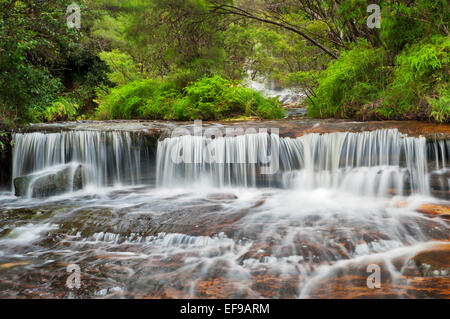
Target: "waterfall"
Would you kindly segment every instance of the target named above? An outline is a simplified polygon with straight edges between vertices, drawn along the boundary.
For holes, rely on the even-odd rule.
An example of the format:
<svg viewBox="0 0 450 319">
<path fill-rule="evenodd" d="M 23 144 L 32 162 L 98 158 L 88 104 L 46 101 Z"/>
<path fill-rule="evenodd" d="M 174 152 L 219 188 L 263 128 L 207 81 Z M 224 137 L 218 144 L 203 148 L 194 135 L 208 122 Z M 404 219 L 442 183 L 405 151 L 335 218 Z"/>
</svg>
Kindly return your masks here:
<svg viewBox="0 0 450 319">
<path fill-rule="evenodd" d="M 423 137 L 410 137 L 393 128 L 360 133 L 340 132 L 323 134 L 313 133 L 296 138 L 280 137 L 274 134 L 258 133 L 213 138 L 189 135 L 168 138 L 158 141 L 156 159 L 156 171 L 157 185 L 161 187 L 186 186 L 198 183 L 219 187 L 239 186 L 246 187 L 258 187 L 262 186 L 309 189 L 326 188 L 373 196 L 408 195 L 412 193 L 428 195 L 440 192 L 440 197 L 448 198 L 449 178 L 448 169 L 450 154 L 450 141 L 428 141 Z M 137 133 L 117 131 L 65 131 L 56 133 L 13 133 L 13 178 L 28 175 L 36 176 L 53 171 L 64 164 L 82 165 L 83 185 L 109 186 L 118 184 L 131 185 L 147 181 L 154 163 L 149 155 L 153 147 Z"/>
<path fill-rule="evenodd" d="M 19 288 L 30 281 L 19 274 L 25 270 L 37 278 L 48 278 L 37 283 L 34 296 L 63 297 L 60 285 L 49 286 L 48 282 L 68 264 L 77 264 L 82 269 L 100 269 L 101 273 L 84 283 L 87 296 L 100 296 L 123 297 L 164 297 L 171 296 L 189 298 L 220 297 L 232 298 L 359 297 L 378 297 L 378 293 L 366 287 L 367 268 L 374 264 L 381 268 L 383 290 L 392 298 L 444 296 L 448 267 L 441 262 L 448 250 L 450 229 L 446 214 L 450 196 L 450 140 L 408 136 L 395 129 L 354 132 L 312 133 L 297 137 L 280 137 L 275 129 L 258 133 L 250 123 L 241 130 L 233 129 L 235 124 L 207 123 L 206 127 L 170 123 L 153 131 L 151 124 L 141 131 L 101 131 L 76 128 L 53 133 L 35 132 L 13 134 L 14 192 L 0 192 L 0 265 L 19 262 L 17 266 L 2 269 L 2 281 L 8 283 L 2 295 L 15 297 L 30 296 Z M 32 259 L 33 263 L 25 268 L 19 263 Z M 172 132 L 172 137 L 166 137 L 171 128 L 183 128 Z M 217 130 L 224 128 L 227 136 Z"/>
<path fill-rule="evenodd" d="M 173 138 L 167 138 L 158 142 L 157 161 L 157 183 L 161 186 L 177 185 L 181 183 L 193 183 L 204 177 L 213 181 L 217 186 L 238 185 L 251 187 L 256 185 L 257 171 L 263 163 L 269 163 L 271 143 L 276 143 L 280 140 L 267 134 L 247 134 L 234 137 L 228 137 L 213 139 L 189 135 Z"/>
<path fill-rule="evenodd" d="M 83 178 L 84 184 L 90 184 L 98 186 L 121 184 L 137 184 L 141 178 L 141 163 L 146 161 L 146 149 L 143 143 L 130 132 L 68 131 L 56 133 L 13 133 L 13 179 L 20 176 L 46 172 L 62 164 L 77 163 L 83 165 Z"/>
<path fill-rule="evenodd" d="M 184 183 L 190 185 L 199 181 L 207 181 L 218 187 L 237 185 L 255 187 L 264 182 L 281 184 L 285 187 L 296 187 L 309 189 L 322 188 L 338 189 L 375 196 L 385 196 L 390 194 L 407 195 L 411 193 L 430 194 L 428 163 L 430 158 L 435 164 L 437 169 L 445 170 L 450 149 L 447 141 L 432 141 L 428 143 L 424 137 L 409 137 L 400 133 L 395 129 L 356 133 L 344 132 L 321 134 L 309 134 L 296 138 L 283 138 L 265 133 L 241 135 L 242 136 L 210 138 L 189 135 L 164 139 L 158 143 L 157 162 L 157 181 L 159 186 L 176 186 Z M 272 175 L 264 175 L 259 171 L 268 164 L 275 166 L 280 169 Z M 280 154 L 276 159 L 274 154 Z M 434 152 L 429 152 L 430 147 Z"/>
</svg>

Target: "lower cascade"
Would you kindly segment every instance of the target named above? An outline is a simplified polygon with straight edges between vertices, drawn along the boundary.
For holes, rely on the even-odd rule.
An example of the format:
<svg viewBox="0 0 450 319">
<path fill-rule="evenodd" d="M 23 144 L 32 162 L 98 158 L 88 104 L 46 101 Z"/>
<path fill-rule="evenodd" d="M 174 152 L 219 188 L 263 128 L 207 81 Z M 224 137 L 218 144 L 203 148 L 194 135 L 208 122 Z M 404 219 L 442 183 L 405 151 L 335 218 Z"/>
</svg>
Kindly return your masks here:
<svg viewBox="0 0 450 319">
<path fill-rule="evenodd" d="M 448 295 L 450 225 L 448 221 L 450 192 L 450 141 L 409 136 L 393 128 L 362 132 L 311 133 L 295 138 L 259 133 L 211 138 L 205 136 L 189 135 L 159 139 L 139 132 L 82 130 L 54 132 L 14 133 L 13 138 L 13 183 L 11 190 L 0 194 L 0 297 L 18 296 L 142 298 L 329 298 L 393 297 L 444 298 Z M 78 265 L 82 272 L 82 290 L 69 290 L 65 285 L 68 274 L 66 265 Z M 366 286 L 369 268 L 381 270 L 381 289 L 371 289 Z"/>
</svg>

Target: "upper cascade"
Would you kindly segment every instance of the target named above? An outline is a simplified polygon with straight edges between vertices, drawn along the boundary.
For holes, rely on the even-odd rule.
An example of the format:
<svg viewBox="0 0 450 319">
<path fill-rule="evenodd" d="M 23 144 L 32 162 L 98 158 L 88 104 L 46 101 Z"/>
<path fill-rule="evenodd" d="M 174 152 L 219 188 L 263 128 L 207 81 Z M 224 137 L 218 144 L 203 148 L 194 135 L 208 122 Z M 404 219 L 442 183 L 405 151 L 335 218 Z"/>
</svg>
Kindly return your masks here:
<svg viewBox="0 0 450 319">
<path fill-rule="evenodd" d="M 334 189 L 371 196 L 384 196 L 417 194 L 430 195 L 434 184 L 446 191 L 444 196 L 448 196 L 448 159 L 450 155 L 450 141 L 435 141 L 420 137 L 410 137 L 393 128 L 358 133 L 344 132 L 320 134 L 314 133 L 295 138 L 281 137 L 275 134 L 259 133 L 212 138 L 188 135 L 168 138 L 158 141 L 156 159 L 157 187 L 174 187 L 192 185 L 197 183 L 218 187 L 258 187 L 263 186 L 308 189 Z M 150 156 L 152 146 L 138 134 L 122 131 L 73 131 L 54 133 L 14 133 L 13 138 L 13 180 L 22 176 L 32 176 L 35 182 L 39 176 L 52 173 L 63 164 L 81 165 L 82 169 L 76 171 L 84 185 L 106 186 L 148 183 L 155 163 Z"/>
<path fill-rule="evenodd" d="M 96 131 L 64 131 L 57 133 L 19 133 L 13 134 L 13 179 L 25 175 L 33 175 L 46 174 L 53 167 L 57 167 L 63 164 L 76 163 L 83 165 L 83 180 L 85 185 L 107 186 L 121 184 L 137 184 L 142 177 L 142 163 L 148 162 L 145 142 L 144 144 L 130 132 L 120 132 L 110 131 L 106 132 Z"/>
<path fill-rule="evenodd" d="M 322 134 L 314 133 L 295 138 L 285 138 L 265 133 L 249 134 L 240 136 L 211 138 L 189 135 L 164 139 L 158 143 L 157 162 L 157 177 L 159 186 L 174 186 L 206 181 L 213 185 L 221 187 L 233 185 L 251 187 L 266 185 L 286 187 L 343 189 L 353 192 L 376 196 L 385 196 L 390 194 L 407 195 L 411 193 L 430 195 L 429 164 L 437 171 L 446 171 L 450 148 L 449 141 L 428 141 L 423 137 L 409 137 L 400 133 L 395 129 L 385 129 L 368 132 L 356 133 L 343 132 Z M 261 171 L 268 168 L 269 175 Z"/>
</svg>

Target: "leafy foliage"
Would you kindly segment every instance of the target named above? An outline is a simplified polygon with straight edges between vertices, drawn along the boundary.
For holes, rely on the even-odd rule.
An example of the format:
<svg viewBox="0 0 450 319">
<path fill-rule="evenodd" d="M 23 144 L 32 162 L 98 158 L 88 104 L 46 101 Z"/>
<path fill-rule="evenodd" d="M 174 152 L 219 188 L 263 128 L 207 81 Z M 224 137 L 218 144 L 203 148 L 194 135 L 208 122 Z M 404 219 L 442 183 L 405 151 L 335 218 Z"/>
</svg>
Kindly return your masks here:
<svg viewBox="0 0 450 319">
<path fill-rule="evenodd" d="M 311 100 L 308 115 L 315 117 L 340 117 L 353 116 L 357 115 L 359 106 L 364 104 L 376 97 L 378 92 L 384 88 L 387 72 L 383 67 L 384 51 L 382 48 L 374 49 L 367 42 L 361 41 L 358 45 L 348 51 L 343 53 L 338 59 L 332 62 L 326 70 L 321 73 L 318 80 L 319 84 L 314 97 Z"/>
<path fill-rule="evenodd" d="M 401 1 L 385 0 L 375 1 L 381 8 L 381 29 L 371 29 L 366 25 L 368 0 L 317 1 L 297 0 L 80 0 L 82 12 L 82 29 L 69 29 L 66 25 L 66 9 L 71 0 L 0 0 L 0 111 L 3 121 L 18 122 L 63 120 L 94 117 L 104 118 L 219 119 L 240 115 L 275 118 L 284 116 L 277 103 L 239 85 L 246 74 L 265 78 L 282 87 L 291 86 L 307 94 L 308 114 L 315 117 L 336 117 L 365 119 L 412 119 L 448 121 L 449 33 L 450 14 L 448 0 Z"/>
<path fill-rule="evenodd" d="M 450 92 L 448 86 L 447 89 L 439 92 L 439 98 L 426 98 L 431 107 L 430 117 L 439 122 L 448 122 L 450 119 Z"/>
<path fill-rule="evenodd" d="M 445 91 L 448 91 L 450 54 L 450 38 L 436 35 L 430 39 L 413 45 L 402 52 L 396 59 L 396 66 L 392 82 L 389 86 L 384 103 L 379 112 L 386 118 L 404 118 L 408 116 L 408 113 L 413 113 L 422 118 L 431 117 L 435 119 L 446 119 L 446 116 L 436 116 L 437 105 L 445 104 Z M 432 110 L 429 108 L 430 104 L 427 101 L 434 105 Z M 443 97 L 435 99 L 436 95 Z"/>
<path fill-rule="evenodd" d="M 142 65 L 134 62 L 132 57 L 129 54 L 120 52 L 117 48 L 109 52 L 104 51 L 99 53 L 100 59 L 105 62 L 111 71 L 107 75 L 109 81 L 117 85 L 123 85 L 131 81 L 134 81 L 143 78 L 142 69 Z"/>
<path fill-rule="evenodd" d="M 431 119 L 435 121 L 444 122 L 449 120 L 448 110 L 449 55 L 448 20 L 449 14 L 447 1 L 423 1 L 410 3 L 382 1 L 383 13 L 380 36 L 382 46 L 369 48 L 367 42 L 359 40 L 355 47 L 343 52 L 337 60 L 330 63 L 318 78 L 318 85 L 314 95 L 309 104 L 309 115 L 317 117 L 344 117 L 364 119 L 415 119 L 424 120 Z"/>
<path fill-rule="evenodd" d="M 105 69 L 96 57 L 96 53 L 89 50 L 89 41 L 85 37 L 83 30 L 69 29 L 66 24 L 65 16 L 67 6 L 72 2 L 68 0 L 25 0 L 21 1 L 9 0 L 1 0 L 0 23 L 0 68 L 2 76 L 0 78 L 0 111 L 3 119 L 8 119 L 20 122 L 41 121 L 44 115 L 43 111 L 47 105 L 51 104 L 62 94 L 70 94 L 84 104 L 92 100 L 95 86 L 105 80 L 103 73 Z"/>
<path fill-rule="evenodd" d="M 239 115 L 256 116 L 263 118 L 279 118 L 284 116 L 284 111 L 275 100 L 265 98 L 259 93 L 247 88 L 235 86 L 229 81 L 219 76 L 207 77 L 191 83 L 183 89 L 178 88 L 174 83 L 160 80 L 140 80 L 131 82 L 121 87 L 112 90 L 110 94 L 101 102 L 96 115 L 102 119 L 115 119 L 120 118 L 124 119 L 137 118 L 183 120 L 201 119 L 206 120 L 219 120 Z"/>
<path fill-rule="evenodd" d="M 46 107 L 43 113 L 46 120 L 50 122 L 55 121 L 60 121 L 75 120 L 79 106 L 77 104 L 73 103 L 62 97 L 60 97 L 57 101 L 53 102 L 50 106 Z"/>
</svg>

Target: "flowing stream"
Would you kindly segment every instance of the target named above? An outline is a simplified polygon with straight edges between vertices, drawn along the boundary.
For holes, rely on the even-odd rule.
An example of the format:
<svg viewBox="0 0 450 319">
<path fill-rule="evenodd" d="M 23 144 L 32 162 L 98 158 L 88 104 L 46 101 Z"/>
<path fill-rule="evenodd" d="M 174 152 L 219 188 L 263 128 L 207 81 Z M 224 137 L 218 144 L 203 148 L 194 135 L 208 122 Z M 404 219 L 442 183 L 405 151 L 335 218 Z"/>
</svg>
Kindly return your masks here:
<svg viewBox="0 0 450 319">
<path fill-rule="evenodd" d="M 424 137 L 410 137 L 393 128 L 366 132 L 313 133 L 294 138 L 265 133 L 213 138 L 189 135 L 161 138 L 154 144 L 147 135 L 136 132 L 75 130 L 47 133 L 17 133 L 13 135 L 13 178 L 31 176 L 25 196 L 15 197 L 13 191 L 0 193 L 0 297 L 73 297 L 246 298 L 449 297 L 450 265 L 417 262 L 416 256 L 426 251 L 449 251 L 450 225 L 447 219 L 419 212 L 423 204 L 449 206 L 450 140 L 428 140 Z M 79 168 L 81 185 L 50 196 L 38 197 L 41 177 L 47 177 L 68 165 Z M 66 288 L 67 268 L 71 264 L 80 265 L 82 288 L 73 290 Z M 367 286 L 368 265 L 377 265 L 381 271 L 381 288 L 371 289 Z M 76 170 L 70 170 L 71 184 Z"/>
</svg>

